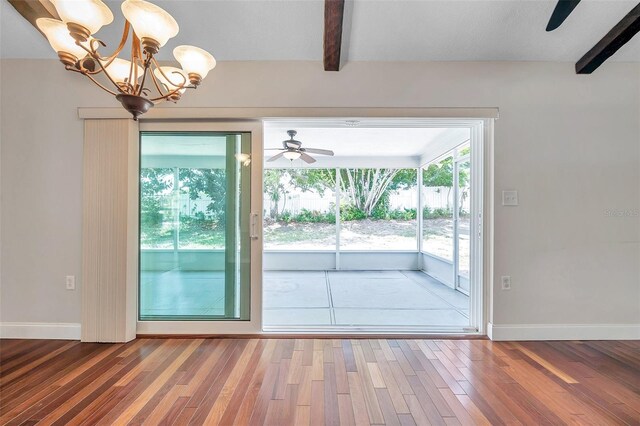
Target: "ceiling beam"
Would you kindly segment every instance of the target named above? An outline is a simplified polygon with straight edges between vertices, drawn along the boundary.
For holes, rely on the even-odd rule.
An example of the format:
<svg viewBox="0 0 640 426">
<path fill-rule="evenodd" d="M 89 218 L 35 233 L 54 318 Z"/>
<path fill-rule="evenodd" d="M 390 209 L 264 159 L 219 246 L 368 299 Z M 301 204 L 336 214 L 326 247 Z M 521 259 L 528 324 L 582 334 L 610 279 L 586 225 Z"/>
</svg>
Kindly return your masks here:
<svg viewBox="0 0 640 426">
<path fill-rule="evenodd" d="M 324 19 L 324 54 L 323 59 L 325 71 L 339 71 L 341 56 L 341 52 L 343 24 L 345 0 L 325 0 Z"/>
<path fill-rule="evenodd" d="M 45 18 L 60 19 L 53 4 L 48 0 L 7 0 L 18 12 L 21 15 L 35 28 L 42 33 L 36 25 L 36 20 L 39 18 Z"/>
<path fill-rule="evenodd" d="M 638 4 L 617 24 L 588 52 L 577 62 L 575 68 L 577 74 L 589 74 L 594 71 L 610 57 L 637 34 L 640 30 L 640 4 Z"/>
<path fill-rule="evenodd" d="M 546 28 L 546 32 L 552 31 L 558 28 L 568 17 L 581 0 L 558 0 L 558 3 L 556 5 Z"/>
</svg>

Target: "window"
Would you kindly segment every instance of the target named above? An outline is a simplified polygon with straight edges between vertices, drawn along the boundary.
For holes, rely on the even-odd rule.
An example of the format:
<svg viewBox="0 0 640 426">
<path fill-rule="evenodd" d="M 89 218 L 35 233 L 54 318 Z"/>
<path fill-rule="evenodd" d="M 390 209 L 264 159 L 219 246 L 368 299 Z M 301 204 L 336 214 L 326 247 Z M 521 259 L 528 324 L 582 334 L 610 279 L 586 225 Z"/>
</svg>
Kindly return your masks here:
<svg viewBox="0 0 640 426">
<path fill-rule="evenodd" d="M 454 243 L 454 187 L 453 157 L 449 155 L 444 158 L 435 161 L 422 168 L 423 226 L 423 240 L 422 251 L 446 260 L 453 261 Z"/>
<path fill-rule="evenodd" d="M 359 168 L 361 169 L 340 169 L 341 209 L 340 250 L 417 250 L 417 223 L 416 219 L 417 205 L 417 169 Z"/>
<path fill-rule="evenodd" d="M 170 168 L 142 168 L 140 172 L 140 215 L 141 249 L 168 249 L 173 248 L 176 229 L 175 230 L 174 189 L 174 170 Z"/>
<path fill-rule="evenodd" d="M 417 169 L 269 169 L 264 173 L 264 237 L 266 250 L 336 250 L 336 200 L 336 191 L 339 191 L 340 219 L 340 250 L 417 250 Z"/>
<path fill-rule="evenodd" d="M 456 167 L 458 177 L 457 181 L 458 187 L 457 195 L 458 199 L 458 217 L 457 224 L 458 246 L 458 274 L 462 277 L 468 279 L 470 267 L 470 225 L 471 219 L 470 215 L 471 207 L 471 186 L 470 147 L 468 143 L 459 148 L 457 152 Z"/>
<path fill-rule="evenodd" d="M 226 175 L 224 169 L 191 169 L 183 168 L 176 171 L 180 184 L 178 195 L 178 208 L 180 216 L 178 230 L 178 248 L 191 249 L 225 249 L 225 237 L 226 185 Z"/>
<path fill-rule="evenodd" d="M 336 250 L 335 181 L 336 173 L 334 169 L 266 169 L 264 175 L 264 246 L 266 250 Z"/>
</svg>

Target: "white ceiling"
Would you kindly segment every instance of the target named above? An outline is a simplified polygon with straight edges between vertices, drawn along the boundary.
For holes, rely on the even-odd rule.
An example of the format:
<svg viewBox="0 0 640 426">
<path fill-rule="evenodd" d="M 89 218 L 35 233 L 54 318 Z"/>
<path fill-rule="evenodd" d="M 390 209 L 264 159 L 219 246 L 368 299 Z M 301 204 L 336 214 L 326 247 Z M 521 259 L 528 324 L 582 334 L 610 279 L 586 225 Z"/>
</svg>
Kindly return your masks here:
<svg viewBox="0 0 640 426">
<path fill-rule="evenodd" d="M 292 129 L 298 132 L 295 139 L 302 142 L 302 148 L 313 148 L 328 149 L 334 151 L 336 157 L 415 157 L 423 154 L 428 144 L 448 129 L 444 128 L 411 128 L 399 127 L 395 128 L 367 127 L 307 127 L 303 124 L 294 122 L 288 123 L 280 122 L 275 124 L 267 123 L 264 128 L 264 148 L 282 148 L 282 141 L 290 138 L 285 131 Z M 270 151 L 265 155 L 274 154 L 278 151 Z"/>
<path fill-rule="evenodd" d="M 637 0 L 583 0 L 560 28 L 550 34 L 544 31 L 556 0 L 475 0 L 471 1 L 449 0 L 356 0 L 347 8 L 352 8 L 351 19 L 346 20 L 344 53 L 350 61 L 470 61 L 481 60 L 546 61 L 576 61 L 637 4 Z M 173 15 L 181 26 L 179 35 L 161 52 L 160 59 L 171 59 L 170 51 L 179 44 L 195 44 L 208 50 L 219 60 L 322 60 L 323 2 L 318 0 L 241 0 L 225 1 L 210 0 L 190 1 L 155 1 Z M 4 58 L 57 58 L 46 42 L 6 1 L 1 2 L 0 56 Z M 117 44 L 123 21 L 118 2 L 107 1 L 117 19 L 114 23 L 98 32 L 98 36 L 111 46 Z M 640 36 L 636 36 L 610 60 L 640 62 Z"/>
</svg>

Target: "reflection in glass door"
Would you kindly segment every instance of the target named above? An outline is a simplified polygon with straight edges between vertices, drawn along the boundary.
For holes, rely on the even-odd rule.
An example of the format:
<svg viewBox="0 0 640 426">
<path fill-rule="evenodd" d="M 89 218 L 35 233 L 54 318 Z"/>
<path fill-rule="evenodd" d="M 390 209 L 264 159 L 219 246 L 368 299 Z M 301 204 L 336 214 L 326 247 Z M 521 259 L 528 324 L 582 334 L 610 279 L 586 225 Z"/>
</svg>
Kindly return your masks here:
<svg viewBox="0 0 640 426">
<path fill-rule="evenodd" d="M 142 132 L 140 144 L 140 235 L 139 320 L 204 320 L 227 319 L 248 320 L 250 308 L 250 240 L 249 236 L 250 198 L 250 169 L 246 160 L 250 154 L 250 133 L 192 132 Z"/>
</svg>

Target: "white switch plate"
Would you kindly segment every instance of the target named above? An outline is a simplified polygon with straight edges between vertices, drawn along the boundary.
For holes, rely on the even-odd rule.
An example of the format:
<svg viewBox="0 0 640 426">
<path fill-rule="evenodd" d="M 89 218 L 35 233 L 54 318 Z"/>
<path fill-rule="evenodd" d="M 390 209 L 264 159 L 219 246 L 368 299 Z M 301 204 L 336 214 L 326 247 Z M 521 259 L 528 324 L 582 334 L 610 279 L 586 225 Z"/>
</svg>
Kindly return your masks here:
<svg viewBox="0 0 640 426">
<path fill-rule="evenodd" d="M 65 281 L 67 290 L 75 290 L 75 276 L 66 276 L 66 280 Z"/>
<path fill-rule="evenodd" d="M 517 206 L 518 204 L 518 192 L 515 190 L 510 190 L 506 191 L 502 191 L 502 205 L 505 206 Z"/>
<path fill-rule="evenodd" d="M 511 277 L 509 276 L 502 276 L 501 279 L 501 286 L 502 290 L 510 290 L 511 288 Z"/>
</svg>

